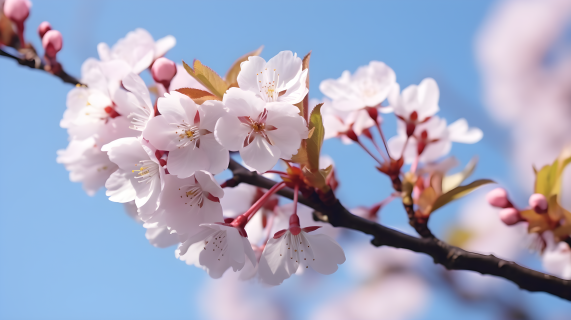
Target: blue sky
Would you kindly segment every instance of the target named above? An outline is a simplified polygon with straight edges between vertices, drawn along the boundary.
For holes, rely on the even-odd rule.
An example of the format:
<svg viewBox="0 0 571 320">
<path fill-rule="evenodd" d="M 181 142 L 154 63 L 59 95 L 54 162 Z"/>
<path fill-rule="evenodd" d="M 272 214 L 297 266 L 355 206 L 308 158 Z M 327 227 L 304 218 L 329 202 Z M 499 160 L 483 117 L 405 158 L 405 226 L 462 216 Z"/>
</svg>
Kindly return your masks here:
<svg viewBox="0 0 571 320">
<path fill-rule="evenodd" d="M 27 39 L 41 49 L 35 28 L 46 19 L 64 35 L 64 50 L 57 56 L 68 72 L 78 76 L 82 62 L 89 57 L 97 57 L 96 47 L 99 42 L 114 43 L 128 32 L 139 27 L 147 29 L 156 39 L 170 34 L 176 37 L 177 45 L 166 56 L 175 61 L 199 59 L 222 75 L 237 57 L 264 45 L 263 57 L 267 59 L 284 49 L 303 55 L 311 50 L 310 98 L 322 98 L 317 86 L 323 79 L 339 77 L 343 69 L 352 71 L 372 60 L 382 60 L 394 69 L 401 87 L 416 83 L 428 76 L 435 78 L 441 87 L 441 114 L 451 122 L 461 117 L 484 130 L 485 138 L 477 145 L 455 145 L 452 152 L 464 163 L 477 154 L 481 159 L 475 178 L 488 177 L 516 189 L 506 159 L 507 141 L 505 133 L 489 119 L 482 106 L 480 80 L 474 53 L 474 39 L 492 5 L 492 1 L 367 1 L 209 2 L 177 1 L 34 1 L 26 32 Z M 12 61 L 0 58 L 0 91 L 2 111 L 0 133 L 2 145 L 0 193 L 0 319 L 201 319 L 206 316 L 197 311 L 202 284 L 210 280 L 203 271 L 176 260 L 172 249 L 161 250 L 150 246 L 144 237 L 144 230 L 125 214 L 121 205 L 108 201 L 102 191 L 92 198 L 86 195 L 79 184 L 71 183 L 64 168 L 55 162 L 56 151 L 67 146 L 67 134 L 59 125 L 70 86 L 47 74 L 18 66 Z M 371 161 L 355 146 L 344 146 L 338 140 L 326 141 L 324 151 L 335 159 L 342 185 L 338 195 L 348 207 L 377 203 L 390 192 L 387 180 L 376 172 Z M 458 304 L 448 295 L 436 292 L 430 308 L 420 319 L 452 319 L 461 315 L 466 319 L 484 319 L 489 315 L 486 310 L 474 311 Z M 460 207 L 460 202 L 442 210 L 431 222 L 436 233 L 442 232 Z M 383 223 L 406 227 L 405 213 L 394 203 L 382 213 Z M 545 295 L 525 293 L 527 301 L 555 308 L 564 306 L 559 300 Z M 347 281 L 341 271 L 339 276 L 332 276 L 322 290 L 343 291 Z M 394 118 L 387 117 L 387 136 L 395 134 Z"/>
</svg>

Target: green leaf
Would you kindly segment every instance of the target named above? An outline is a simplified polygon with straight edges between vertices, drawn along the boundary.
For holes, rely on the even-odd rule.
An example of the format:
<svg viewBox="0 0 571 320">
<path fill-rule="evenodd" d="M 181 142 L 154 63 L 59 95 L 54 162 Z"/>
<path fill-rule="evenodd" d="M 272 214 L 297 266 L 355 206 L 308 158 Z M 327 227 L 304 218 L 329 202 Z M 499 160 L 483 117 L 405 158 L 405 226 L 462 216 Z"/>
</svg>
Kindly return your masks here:
<svg viewBox="0 0 571 320">
<path fill-rule="evenodd" d="M 248 53 L 242 56 L 236 60 L 227 72 L 225 78 L 226 82 L 231 85 L 237 83 L 237 77 L 241 69 L 240 66 L 242 62 L 247 61 L 250 56 L 258 56 L 260 55 L 262 51 L 264 46 L 261 46 L 256 50 Z"/>
<path fill-rule="evenodd" d="M 535 193 L 539 193 L 545 195 L 543 196 L 549 197 L 551 187 L 549 183 L 549 177 L 551 169 L 551 165 L 547 165 L 542 167 L 538 172 L 537 170 L 535 188 Z"/>
<path fill-rule="evenodd" d="M 473 173 L 478 162 L 478 158 L 474 156 L 462 171 L 448 176 L 444 176 L 442 183 L 442 192 L 445 193 L 457 187 Z"/>
<path fill-rule="evenodd" d="M 431 212 L 433 212 L 449 203 L 453 201 L 461 198 L 467 195 L 479 187 L 486 184 L 495 183 L 494 181 L 487 179 L 481 179 L 473 182 L 467 185 L 457 187 L 439 196 L 434 203 Z"/>
<path fill-rule="evenodd" d="M 322 117 L 320 111 L 321 107 L 323 103 L 316 105 L 310 116 L 309 123 L 309 130 L 313 132 L 310 138 L 307 139 L 307 148 L 308 164 L 309 168 L 313 171 L 319 170 L 319 161 L 320 151 L 323 143 L 324 137 L 324 128 L 322 122 Z"/>
<path fill-rule="evenodd" d="M 195 60 L 193 65 L 194 69 L 192 68 L 183 61 L 183 65 L 186 71 L 193 77 L 209 90 L 214 95 L 221 99 L 229 86 L 218 74 L 208 67 L 203 65 L 199 60 Z"/>
</svg>

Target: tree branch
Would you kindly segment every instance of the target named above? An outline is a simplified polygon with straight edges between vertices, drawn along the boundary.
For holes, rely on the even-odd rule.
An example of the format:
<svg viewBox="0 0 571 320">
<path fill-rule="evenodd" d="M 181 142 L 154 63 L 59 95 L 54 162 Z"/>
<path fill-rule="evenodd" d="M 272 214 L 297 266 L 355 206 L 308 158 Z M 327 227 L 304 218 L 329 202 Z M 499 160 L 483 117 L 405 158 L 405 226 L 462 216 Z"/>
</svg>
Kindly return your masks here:
<svg viewBox="0 0 571 320">
<path fill-rule="evenodd" d="M 511 281 L 523 289 L 533 292 L 539 291 L 549 293 L 564 299 L 571 301 L 571 281 L 562 279 L 523 267 L 513 262 L 500 259 L 492 255 L 486 255 L 470 252 L 448 244 L 435 237 L 417 238 L 403 233 L 351 214 L 335 197 L 332 191 L 325 195 L 313 194 L 307 198 L 300 195 L 299 202 L 310 207 L 319 212 L 321 220 L 327 222 L 336 227 L 343 227 L 359 231 L 373 236 L 371 243 L 376 246 L 386 246 L 405 249 L 426 254 L 432 257 L 435 263 L 440 264 L 450 270 L 468 270 L 500 277 Z M 233 187 L 241 183 L 245 183 L 266 189 L 270 189 L 276 182 L 250 171 L 231 159 L 229 168 L 233 173 L 233 178 L 225 182 L 227 187 Z M 293 190 L 285 188 L 276 193 L 287 198 L 293 199 Z"/>
<path fill-rule="evenodd" d="M 66 73 L 63 68 L 59 68 L 59 72 L 55 73 L 48 71 L 49 67 L 44 64 L 40 57 L 36 55 L 33 59 L 28 59 L 19 57 L 11 54 L 7 52 L 0 48 L 0 56 L 7 57 L 16 61 L 21 65 L 34 69 L 42 70 L 54 75 L 59 78 L 65 83 L 69 83 L 75 85 L 82 85 L 76 78 Z"/>
</svg>

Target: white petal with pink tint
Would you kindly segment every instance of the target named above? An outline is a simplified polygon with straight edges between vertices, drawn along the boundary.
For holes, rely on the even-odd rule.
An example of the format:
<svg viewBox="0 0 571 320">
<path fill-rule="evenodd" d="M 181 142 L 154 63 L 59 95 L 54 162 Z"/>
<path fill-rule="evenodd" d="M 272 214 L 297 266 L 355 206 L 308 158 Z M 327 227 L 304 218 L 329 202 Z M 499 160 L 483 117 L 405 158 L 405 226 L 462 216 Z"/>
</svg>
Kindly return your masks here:
<svg viewBox="0 0 571 320">
<path fill-rule="evenodd" d="M 185 178 L 200 170 L 206 170 L 216 174 L 226 169 L 229 161 L 228 151 L 215 139 L 213 134 L 215 122 L 226 112 L 221 101 L 208 101 L 201 105 L 197 105 L 189 97 L 178 92 L 174 91 L 158 99 L 158 110 L 162 114 L 151 119 L 142 135 L 159 149 L 169 151 L 167 166 L 169 173 L 176 175 L 181 178 Z"/>
</svg>

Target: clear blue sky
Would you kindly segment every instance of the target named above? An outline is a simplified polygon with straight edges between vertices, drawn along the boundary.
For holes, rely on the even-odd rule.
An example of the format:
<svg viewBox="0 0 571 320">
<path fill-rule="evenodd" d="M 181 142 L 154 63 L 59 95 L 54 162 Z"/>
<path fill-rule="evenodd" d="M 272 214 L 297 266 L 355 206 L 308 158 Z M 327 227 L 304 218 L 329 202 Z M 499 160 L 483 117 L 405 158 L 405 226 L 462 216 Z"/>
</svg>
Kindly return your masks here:
<svg viewBox="0 0 571 320">
<path fill-rule="evenodd" d="M 454 145 L 453 153 L 464 163 L 477 153 L 481 161 L 475 176 L 493 178 L 513 187 L 504 153 L 507 140 L 488 118 L 481 104 L 480 81 L 474 56 L 474 37 L 491 6 L 492 1 L 325 1 L 249 2 L 133 1 L 35 1 L 27 24 L 26 37 L 40 49 L 36 27 L 45 19 L 64 35 L 64 49 L 58 56 L 68 72 L 78 76 L 82 62 L 89 57 L 97 57 L 96 45 L 100 42 L 113 43 L 138 26 L 147 29 L 156 39 L 171 34 L 177 38 L 177 46 L 166 55 L 174 61 L 198 59 L 223 75 L 235 58 L 264 44 L 263 56 L 267 59 L 283 49 L 303 55 L 312 49 L 310 97 L 322 98 L 317 88 L 321 80 L 339 77 L 343 70 L 354 70 L 372 60 L 384 61 L 396 71 L 398 82 L 403 86 L 418 82 L 429 75 L 440 83 L 442 113 L 450 122 L 462 117 L 484 130 L 485 139 L 476 146 Z M 55 163 L 56 151 L 67 146 L 67 134 L 59 125 L 70 86 L 47 74 L 18 66 L 12 61 L 1 58 L 0 63 L 0 137 L 2 144 L 0 197 L 0 319 L 203 319 L 197 306 L 203 284 L 209 281 L 205 272 L 176 260 L 172 249 L 161 250 L 150 246 L 144 237 L 144 230 L 124 214 L 122 206 L 108 201 L 102 191 L 94 197 L 87 196 L 78 184 L 70 182 L 64 167 Z M 336 160 L 342 185 L 339 196 L 348 207 L 373 204 L 389 193 L 388 181 L 375 172 L 370 160 L 355 146 L 343 146 L 337 141 L 327 141 L 324 151 Z M 429 310 L 419 319 L 486 319 L 486 310 L 474 311 L 456 303 L 446 294 L 435 293 Z M 383 211 L 383 222 L 399 226 L 406 225 L 405 215 L 396 204 Z M 460 203 L 441 211 L 432 223 L 438 234 L 452 218 Z M 545 295 L 524 293 L 531 305 L 563 307 L 559 300 Z M 324 290 L 335 292 L 343 291 L 347 281 L 341 273 L 328 279 Z M 395 132 L 394 124 L 388 124 L 389 137 Z M 301 310 L 309 310 L 312 306 L 307 301 Z M 280 290 L 294 294 L 291 286 Z"/>
</svg>

